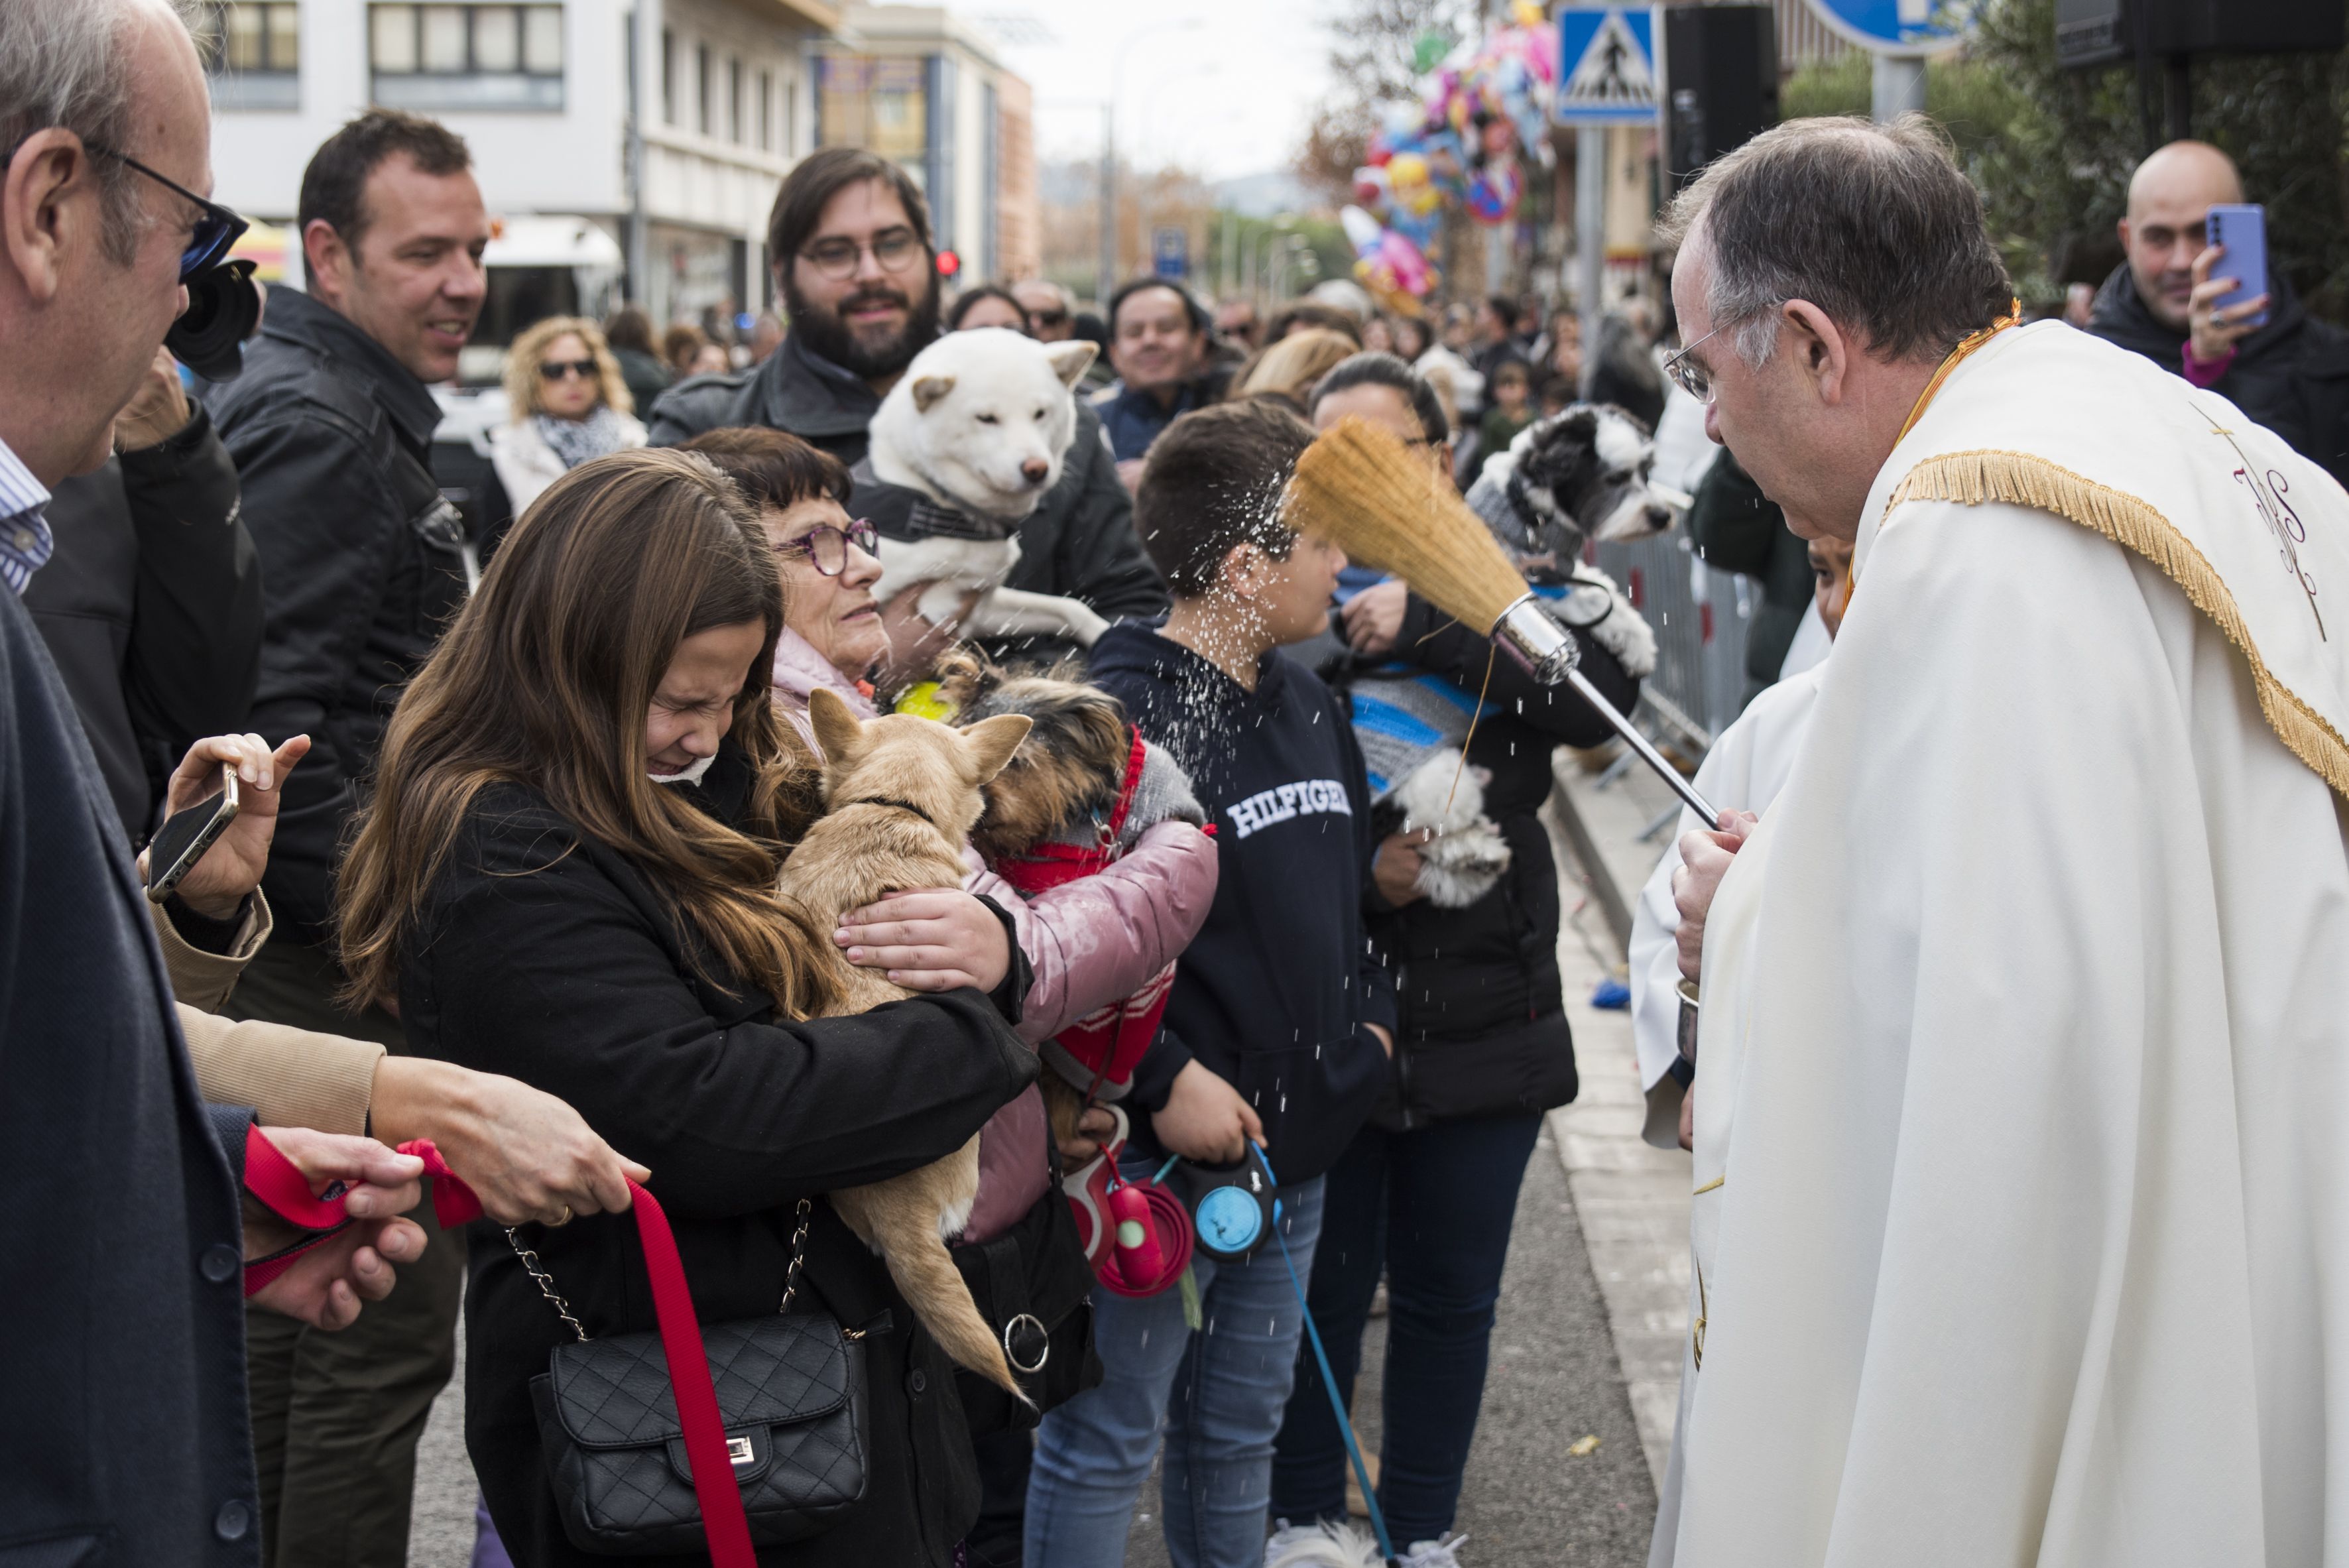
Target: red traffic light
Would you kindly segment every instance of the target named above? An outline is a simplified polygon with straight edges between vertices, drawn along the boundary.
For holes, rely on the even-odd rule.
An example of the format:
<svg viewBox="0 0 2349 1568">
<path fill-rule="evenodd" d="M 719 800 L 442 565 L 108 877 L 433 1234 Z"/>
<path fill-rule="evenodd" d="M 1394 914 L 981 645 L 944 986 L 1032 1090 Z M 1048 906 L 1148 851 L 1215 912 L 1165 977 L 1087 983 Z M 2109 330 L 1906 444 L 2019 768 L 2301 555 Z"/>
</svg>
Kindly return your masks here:
<svg viewBox="0 0 2349 1568">
<path fill-rule="evenodd" d="M 939 275 L 950 278 L 957 274 L 962 264 L 958 253 L 950 248 L 937 253 L 936 266 Z"/>
</svg>

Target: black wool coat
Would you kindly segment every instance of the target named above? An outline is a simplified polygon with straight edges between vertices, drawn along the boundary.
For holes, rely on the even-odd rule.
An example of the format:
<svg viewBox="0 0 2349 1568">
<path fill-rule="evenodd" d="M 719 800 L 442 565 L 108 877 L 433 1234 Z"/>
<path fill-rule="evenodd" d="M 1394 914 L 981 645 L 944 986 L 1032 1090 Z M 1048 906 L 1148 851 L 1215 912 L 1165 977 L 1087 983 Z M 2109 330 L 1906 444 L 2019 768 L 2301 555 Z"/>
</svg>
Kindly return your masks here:
<svg viewBox="0 0 2349 1568">
<path fill-rule="evenodd" d="M 16 595 L 0 587 L 0 1191 L 7 1193 L 9 1278 L 0 1310 L 0 1562 L 74 1564 L 78 1568 L 222 1568 L 260 1563 L 258 1501 L 246 1401 L 238 1177 L 216 1136 L 172 1013 L 170 985 L 116 812 L 42 639 Z"/>
<path fill-rule="evenodd" d="M 64 480 L 45 510 L 56 539 L 55 554 L 33 578 L 24 595 L 71 696 L 127 835 L 140 842 L 156 824 L 170 773 L 197 738 L 244 730 L 258 678 L 264 611 L 258 558 L 241 515 L 236 471 L 200 403 L 187 427 L 155 446 L 120 454 L 92 473 Z"/>
<path fill-rule="evenodd" d="M 703 1324 L 773 1314 L 783 1290 L 798 1200 L 816 1198 L 796 1310 L 828 1310 L 843 1327 L 867 1326 L 867 1492 L 847 1520 L 823 1536 L 761 1554 L 770 1563 L 945 1568 L 978 1508 L 978 1481 L 953 1367 L 894 1288 L 879 1259 L 845 1227 L 821 1194 L 910 1171 L 954 1151 L 1037 1076 L 1037 1057 L 1005 1022 L 1027 982 L 1023 961 L 993 1000 L 968 990 L 893 1003 L 857 1016 L 802 1022 L 778 1021 L 769 1000 L 738 977 L 697 973 L 698 951 L 631 861 L 579 832 L 533 791 L 508 784 L 479 798 L 408 939 L 399 990 L 404 1022 L 416 1053 L 516 1078 L 565 1099 L 616 1149 L 651 1168 Z M 524 1568 L 605 1563 L 568 1544 L 547 1482 L 528 1385 L 569 1335 L 497 1229 L 475 1227 L 468 1291 L 467 1439 L 492 1514 L 514 1561 Z M 633 1218 L 622 1213 L 523 1231 L 591 1336 L 651 1329 L 657 1325 Z M 749 763 L 730 746 L 693 789 L 721 820 L 740 820 L 750 784 Z M 679 1565 L 707 1558 L 631 1558 Z"/>
<path fill-rule="evenodd" d="M 1491 643 L 1413 594 L 1394 645 L 1402 661 L 1485 699 L 1484 711 L 1466 747 L 1469 763 L 1489 769 L 1485 810 L 1512 849 L 1512 865 L 1491 892 L 1466 908 L 1445 908 L 1423 899 L 1396 908 L 1371 887 L 1366 896 L 1366 930 L 1374 948 L 1393 973 L 1398 1020 L 1392 1070 L 1372 1119 L 1390 1129 L 1547 1109 L 1576 1099 L 1578 1078 L 1557 957 L 1561 924 L 1560 892 L 1548 834 L 1538 815 L 1553 787 L 1552 757 L 1557 745 L 1597 746 L 1612 737 L 1611 727 L 1571 689 L 1542 685 L 1504 655 L 1493 658 Z M 1580 669 L 1619 710 L 1630 714 L 1637 704 L 1640 683 L 1588 633 L 1576 631 Z M 1389 806 L 1375 814 L 1375 831 L 1395 830 Z"/>
</svg>

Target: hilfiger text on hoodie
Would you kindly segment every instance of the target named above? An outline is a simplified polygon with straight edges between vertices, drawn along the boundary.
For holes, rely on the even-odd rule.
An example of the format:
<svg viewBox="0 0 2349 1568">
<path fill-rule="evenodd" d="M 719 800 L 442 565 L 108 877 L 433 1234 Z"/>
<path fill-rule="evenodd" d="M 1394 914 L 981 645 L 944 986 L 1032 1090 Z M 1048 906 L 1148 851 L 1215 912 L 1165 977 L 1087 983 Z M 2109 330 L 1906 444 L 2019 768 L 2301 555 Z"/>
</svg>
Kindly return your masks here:
<svg viewBox="0 0 2349 1568">
<path fill-rule="evenodd" d="M 1226 805 L 1225 813 L 1236 836 L 1243 840 L 1261 829 L 1307 814 L 1324 812 L 1352 816 L 1352 809 L 1345 785 L 1337 779 L 1313 779 L 1278 785 Z"/>
</svg>

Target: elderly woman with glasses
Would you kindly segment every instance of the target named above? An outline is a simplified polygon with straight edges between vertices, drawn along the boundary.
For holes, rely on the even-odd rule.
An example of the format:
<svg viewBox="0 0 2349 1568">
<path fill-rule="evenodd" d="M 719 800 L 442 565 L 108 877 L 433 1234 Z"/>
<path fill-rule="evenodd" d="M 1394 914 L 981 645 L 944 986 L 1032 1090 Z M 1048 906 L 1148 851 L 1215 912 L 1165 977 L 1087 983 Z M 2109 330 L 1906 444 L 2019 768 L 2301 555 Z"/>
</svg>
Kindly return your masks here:
<svg viewBox="0 0 2349 1568">
<path fill-rule="evenodd" d="M 492 454 L 495 470 L 517 518 L 557 479 L 586 460 L 647 444 L 646 428 L 633 417 L 633 398 L 618 363 L 597 324 L 581 317 L 557 316 L 540 321 L 522 333 L 510 349 L 504 379 L 510 421 L 492 434 Z"/>
<path fill-rule="evenodd" d="M 806 708 L 816 686 L 834 691 L 862 718 L 878 712 L 868 677 L 889 644 L 871 587 L 881 574 L 872 524 L 851 519 L 844 505 L 852 489 L 848 470 L 835 459 L 794 436 L 760 427 L 711 430 L 683 444 L 735 480 L 760 512 L 784 583 L 784 622 L 772 664 L 774 704 L 812 745 Z M 967 849 L 966 891 L 990 898 L 1013 915 L 1020 948 L 1033 973 L 1018 1032 L 1030 1042 L 1042 1042 L 1097 1009 L 1131 995 L 1178 956 L 1198 929 L 1214 897 L 1217 866 L 1211 840 L 1185 823 L 1171 821 L 1151 829 L 1127 854 L 1103 871 L 1025 900 Z M 982 1138 L 982 1188 L 964 1240 L 983 1241 L 1023 1221 L 1049 1191 L 1040 1101 L 1031 1090 L 1000 1112 Z M 1062 1148 L 1063 1158 L 1081 1163 L 1096 1151 L 1089 1137 Z M 1095 1133 L 1109 1129 L 1108 1114 L 1095 1111 L 1081 1126 Z M 1079 1282 L 1089 1286 L 1091 1274 L 1079 1264 Z"/>
</svg>

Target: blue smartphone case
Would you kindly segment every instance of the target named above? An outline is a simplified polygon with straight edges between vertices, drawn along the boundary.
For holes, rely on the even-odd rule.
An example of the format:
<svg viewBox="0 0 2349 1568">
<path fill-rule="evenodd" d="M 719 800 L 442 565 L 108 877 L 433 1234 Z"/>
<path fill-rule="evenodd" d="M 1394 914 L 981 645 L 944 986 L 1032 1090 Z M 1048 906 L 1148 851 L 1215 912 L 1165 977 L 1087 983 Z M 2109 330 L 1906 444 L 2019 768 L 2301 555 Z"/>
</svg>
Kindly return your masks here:
<svg viewBox="0 0 2349 1568">
<path fill-rule="evenodd" d="M 2221 308 L 2240 304 L 2269 292 L 2263 206 L 2256 204 L 2225 204 L 2209 207 L 2206 222 L 2208 241 L 2225 247 L 2225 253 L 2212 269 L 2215 276 L 2237 278 L 2239 286 L 2219 298 L 2215 304 Z M 2269 315 L 2265 312 L 2248 319 L 2254 325 L 2265 325 Z"/>
</svg>

